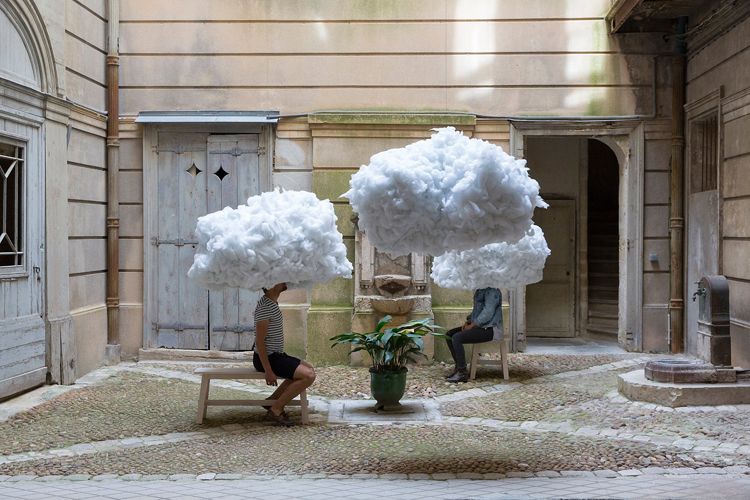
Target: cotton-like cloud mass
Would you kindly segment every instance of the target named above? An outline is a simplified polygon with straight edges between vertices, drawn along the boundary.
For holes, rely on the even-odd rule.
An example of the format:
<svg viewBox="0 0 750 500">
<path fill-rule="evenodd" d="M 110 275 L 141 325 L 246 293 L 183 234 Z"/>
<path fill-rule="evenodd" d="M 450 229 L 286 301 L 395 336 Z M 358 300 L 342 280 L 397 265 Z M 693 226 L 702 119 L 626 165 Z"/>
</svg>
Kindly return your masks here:
<svg viewBox="0 0 750 500">
<path fill-rule="evenodd" d="M 188 276 L 201 286 L 210 290 L 220 290 L 226 288 L 239 288 L 257 291 L 284 282 L 291 288 L 310 288 L 316 283 L 328 283 L 337 277 L 351 278 L 352 265 L 347 259 L 342 235 L 337 229 L 333 205 L 327 200 L 320 201 L 312 192 L 282 191 L 277 190 L 249 198 L 246 205 L 241 205 L 236 209 L 228 208 L 199 218 L 196 231 L 199 246 Z"/>
<path fill-rule="evenodd" d="M 502 242 L 517 243 L 531 227 L 534 208 L 547 206 L 539 195 L 539 184 L 529 176 L 524 160 L 518 160 L 507 154 L 499 147 L 482 140 L 468 138 L 451 127 L 440 129 L 430 138 L 407 146 L 378 153 L 351 178 L 349 191 L 345 195 L 359 216 L 359 226 L 366 234 L 371 244 L 381 252 L 402 256 L 411 252 L 439 255 L 452 250 L 476 249 L 488 244 Z"/>
<path fill-rule="evenodd" d="M 529 233 L 516 244 L 496 243 L 487 245 L 479 249 L 460 252 L 452 251 L 434 259 L 431 276 L 437 285 L 444 288 L 469 290 L 491 287 L 501 289 L 510 289 L 535 283 L 541 281 L 546 258 L 551 254 L 541 229 L 534 224 Z"/>
</svg>

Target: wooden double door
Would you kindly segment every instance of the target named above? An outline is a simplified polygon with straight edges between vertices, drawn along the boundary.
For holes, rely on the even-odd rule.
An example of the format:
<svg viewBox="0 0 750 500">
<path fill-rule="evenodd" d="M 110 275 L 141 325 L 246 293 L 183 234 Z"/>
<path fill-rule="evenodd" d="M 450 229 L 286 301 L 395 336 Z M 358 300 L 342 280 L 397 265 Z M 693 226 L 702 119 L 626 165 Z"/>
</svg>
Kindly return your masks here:
<svg viewBox="0 0 750 500">
<path fill-rule="evenodd" d="M 158 235 L 151 235 L 151 243 L 157 247 L 157 316 L 155 325 L 158 347 L 186 349 L 204 349 L 234 351 L 251 349 L 255 338 L 253 312 L 260 293 L 244 290 L 206 291 L 187 278 L 187 273 L 193 263 L 197 242 L 194 233 L 198 217 L 229 207 L 235 208 L 240 204 L 245 204 L 248 197 L 259 194 L 263 188 L 259 162 L 259 134 L 213 135 L 205 133 L 158 132 Z"/>
</svg>

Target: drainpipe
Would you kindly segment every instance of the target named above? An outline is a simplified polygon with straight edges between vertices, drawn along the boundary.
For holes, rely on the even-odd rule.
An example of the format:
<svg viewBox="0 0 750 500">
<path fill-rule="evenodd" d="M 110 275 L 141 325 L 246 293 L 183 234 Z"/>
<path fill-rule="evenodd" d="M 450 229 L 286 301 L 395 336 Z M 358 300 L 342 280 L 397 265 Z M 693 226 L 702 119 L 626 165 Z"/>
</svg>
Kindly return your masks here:
<svg viewBox="0 0 750 500">
<path fill-rule="evenodd" d="M 675 52 L 672 61 L 672 134 L 670 210 L 670 299 L 669 305 L 670 323 L 670 353 L 683 353 L 684 307 L 684 279 L 683 270 L 684 266 L 683 243 L 684 219 L 684 117 L 686 41 L 678 36 L 676 40 Z M 687 32 L 688 16 L 682 16 L 678 18 L 677 35 L 683 35 Z"/>
<path fill-rule="evenodd" d="M 107 311 L 108 333 L 106 359 L 107 364 L 117 364 L 120 360 L 119 309 L 119 155 L 120 151 L 119 132 L 119 0 L 108 0 L 108 54 L 106 59 L 107 69 L 107 107 L 108 111 L 107 132 L 107 301 Z"/>
</svg>

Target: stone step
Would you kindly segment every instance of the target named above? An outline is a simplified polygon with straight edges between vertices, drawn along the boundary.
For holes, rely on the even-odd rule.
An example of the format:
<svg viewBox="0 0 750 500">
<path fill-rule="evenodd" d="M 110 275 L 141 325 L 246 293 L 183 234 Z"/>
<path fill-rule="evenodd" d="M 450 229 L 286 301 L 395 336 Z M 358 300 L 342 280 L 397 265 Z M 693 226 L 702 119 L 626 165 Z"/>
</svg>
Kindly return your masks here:
<svg viewBox="0 0 750 500">
<path fill-rule="evenodd" d="M 596 324 L 591 324 L 591 323 L 586 326 L 587 331 L 593 333 L 597 333 L 610 334 L 617 335 L 618 331 L 616 324 L 614 327 L 608 325 Z"/>
</svg>

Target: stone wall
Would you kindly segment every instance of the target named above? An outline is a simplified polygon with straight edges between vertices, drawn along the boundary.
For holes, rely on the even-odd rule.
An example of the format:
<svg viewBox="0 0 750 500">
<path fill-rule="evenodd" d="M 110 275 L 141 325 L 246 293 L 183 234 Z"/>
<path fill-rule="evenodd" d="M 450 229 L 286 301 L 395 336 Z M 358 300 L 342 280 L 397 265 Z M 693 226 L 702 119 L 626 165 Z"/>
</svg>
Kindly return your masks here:
<svg viewBox="0 0 750 500">
<path fill-rule="evenodd" d="M 591 115 L 648 114 L 651 109 L 652 55 L 659 52 L 662 40 L 650 34 L 609 35 L 604 15 L 612 3 L 608 0 L 583 2 L 572 0 L 452 0 L 404 2 L 393 0 L 373 2 L 367 0 L 310 2 L 264 0 L 255 2 L 214 1 L 209 8 L 203 0 L 127 0 L 121 5 L 121 112 L 131 114 L 142 110 L 189 109 L 275 109 L 287 114 L 321 110 L 452 110 L 501 115 Z"/>
<path fill-rule="evenodd" d="M 121 114 L 123 125 L 121 160 L 121 322 L 123 354 L 135 356 L 142 340 L 142 237 L 142 128 L 131 123 L 131 117 L 144 110 L 277 110 L 284 114 L 329 110 L 408 111 L 440 110 L 503 115 L 626 115 L 651 113 L 653 56 L 665 48 L 660 37 L 647 34 L 609 35 L 604 15 L 611 3 L 606 0 L 590 2 L 532 0 L 521 3 L 510 0 L 454 0 L 403 2 L 389 0 L 382 2 L 329 0 L 313 4 L 295 1 L 213 2 L 210 9 L 200 0 L 129 0 L 121 4 Z M 350 205 L 336 198 L 348 188 L 348 178 L 374 153 L 427 137 L 434 124 L 414 114 L 404 120 L 379 123 L 356 123 L 357 117 L 312 116 L 281 118 L 276 129 L 273 185 L 313 191 L 333 201 L 353 260 L 353 233 Z M 328 337 L 352 327 L 353 285 L 342 279 L 308 293 L 285 294 L 280 298 L 289 330 L 290 352 L 308 355 L 313 361 L 344 362 L 347 353 L 329 350 Z M 438 325 L 460 325 L 471 303 L 471 293 L 433 289 L 433 311 Z M 508 120 L 478 118 L 471 133 L 509 149 Z M 97 1 L 78 2 L 96 12 Z M 660 103 L 668 102 L 664 89 L 660 88 Z M 448 355 L 438 346 L 436 356 Z"/>
<path fill-rule="evenodd" d="M 747 257 L 750 252 L 750 50 L 750 17 L 739 20 L 720 36 L 691 50 L 688 55 L 686 100 L 689 106 L 718 91 L 720 100 L 719 119 L 720 155 L 718 185 L 721 218 L 720 223 L 720 241 L 718 261 L 719 273 L 725 275 L 729 281 L 732 348 L 732 360 L 735 366 L 750 368 L 750 265 Z M 692 293 L 694 284 L 688 283 L 688 293 Z"/>
<path fill-rule="evenodd" d="M 643 352 L 669 352 L 669 332 L 668 321 L 670 256 L 669 235 L 670 162 L 671 154 L 671 122 L 668 118 L 648 121 L 645 128 L 644 162 L 645 168 L 643 194 L 644 205 L 643 216 L 643 271 L 642 348 Z M 653 254 L 658 255 L 658 260 L 652 262 L 649 257 Z"/>
<path fill-rule="evenodd" d="M 75 325 L 78 375 L 82 375 L 100 366 L 103 360 L 107 339 L 106 284 L 106 206 L 107 199 L 106 130 L 106 116 L 86 110 L 74 105 L 70 123 L 72 127 L 67 151 L 69 235 L 70 309 Z M 106 110 L 106 39 L 107 25 L 105 0 L 91 0 L 85 1 L 65 0 L 65 48 L 64 57 L 66 96 L 77 103 L 95 110 Z"/>
</svg>

